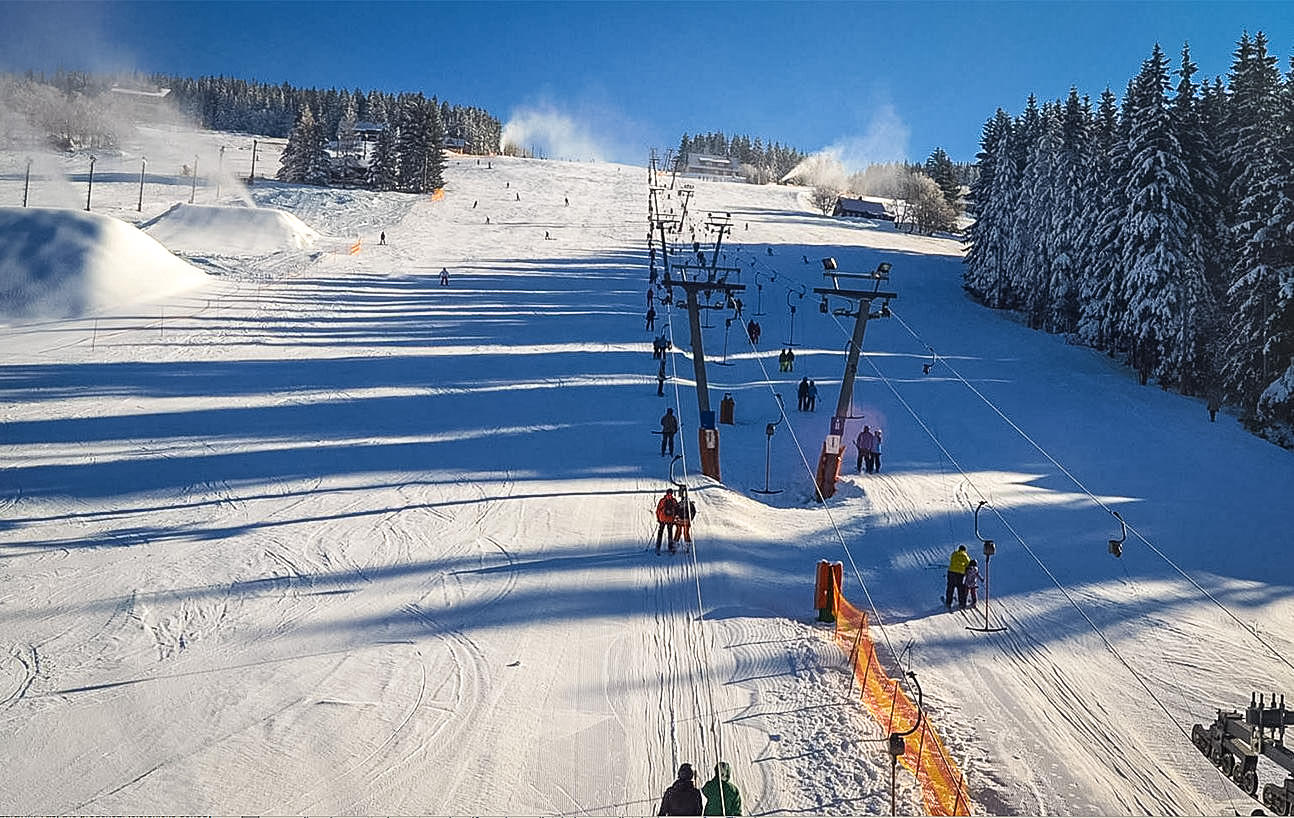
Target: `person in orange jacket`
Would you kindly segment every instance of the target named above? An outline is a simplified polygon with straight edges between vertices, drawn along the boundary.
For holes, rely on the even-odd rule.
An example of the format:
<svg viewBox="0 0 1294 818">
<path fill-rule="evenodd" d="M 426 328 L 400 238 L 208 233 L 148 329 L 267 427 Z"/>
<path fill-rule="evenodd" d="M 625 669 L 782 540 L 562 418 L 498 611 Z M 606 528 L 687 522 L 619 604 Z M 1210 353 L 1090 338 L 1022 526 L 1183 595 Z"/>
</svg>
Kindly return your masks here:
<svg viewBox="0 0 1294 818">
<path fill-rule="evenodd" d="M 670 547 L 673 551 L 673 541 L 675 537 L 675 519 L 678 508 L 673 488 L 667 490 L 656 506 L 656 517 L 658 521 L 658 530 L 656 536 L 656 553 L 660 554 L 663 537 L 668 529 Z"/>
</svg>

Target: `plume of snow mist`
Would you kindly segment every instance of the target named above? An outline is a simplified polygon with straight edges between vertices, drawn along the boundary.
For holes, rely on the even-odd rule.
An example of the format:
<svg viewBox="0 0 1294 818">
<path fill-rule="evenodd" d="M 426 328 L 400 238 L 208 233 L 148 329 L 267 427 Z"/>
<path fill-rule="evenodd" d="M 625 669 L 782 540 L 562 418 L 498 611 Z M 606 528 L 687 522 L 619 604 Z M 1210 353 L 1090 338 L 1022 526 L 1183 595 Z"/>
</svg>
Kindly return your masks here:
<svg viewBox="0 0 1294 818">
<path fill-rule="evenodd" d="M 846 188 L 849 175 L 874 164 L 905 161 L 907 156 L 910 131 L 893 106 L 887 103 L 876 109 L 863 134 L 840 139 L 804 160 L 783 177 L 783 181 L 796 181 L 809 185 L 823 185 L 839 189 Z"/>
<path fill-rule="evenodd" d="M 509 146 L 535 155 L 561 159 L 602 160 L 607 153 L 586 127 L 569 116 L 548 105 L 515 109 L 502 130 L 501 141 L 505 149 Z"/>
</svg>

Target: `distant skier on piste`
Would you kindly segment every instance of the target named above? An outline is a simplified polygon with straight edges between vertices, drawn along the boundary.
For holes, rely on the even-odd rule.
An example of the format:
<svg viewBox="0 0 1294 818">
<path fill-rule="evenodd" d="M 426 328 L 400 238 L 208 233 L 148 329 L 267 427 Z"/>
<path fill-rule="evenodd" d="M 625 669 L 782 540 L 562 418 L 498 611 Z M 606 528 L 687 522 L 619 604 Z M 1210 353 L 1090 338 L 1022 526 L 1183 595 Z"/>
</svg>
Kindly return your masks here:
<svg viewBox="0 0 1294 818">
<path fill-rule="evenodd" d="M 702 814 L 703 808 L 701 792 L 694 785 L 695 774 L 691 765 L 684 762 L 679 768 L 676 780 L 665 792 L 658 812 L 659 816 L 698 816 Z"/>
<path fill-rule="evenodd" d="M 446 267 L 442 267 L 440 274 L 440 284 L 443 286 L 449 286 L 449 275 Z"/>
</svg>

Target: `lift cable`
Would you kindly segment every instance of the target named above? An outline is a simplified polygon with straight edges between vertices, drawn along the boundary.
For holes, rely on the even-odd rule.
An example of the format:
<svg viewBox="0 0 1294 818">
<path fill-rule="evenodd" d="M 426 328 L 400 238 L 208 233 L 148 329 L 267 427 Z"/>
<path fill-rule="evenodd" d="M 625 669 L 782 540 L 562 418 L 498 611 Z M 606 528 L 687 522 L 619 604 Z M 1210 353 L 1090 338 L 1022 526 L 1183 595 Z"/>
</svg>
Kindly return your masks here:
<svg viewBox="0 0 1294 818">
<path fill-rule="evenodd" d="M 1115 511 L 1088 489 L 1086 485 L 1028 434 L 954 367 L 946 357 L 939 356 L 897 312 L 891 311 L 893 315 L 912 337 L 932 351 L 936 360 L 942 363 L 961 383 L 978 397 L 1024 439 L 1067 477 L 1098 506 L 1116 516 Z M 1224 603 L 1187 573 L 1165 553 L 1132 525 L 1125 520 L 1128 529 L 1152 551 L 1252 637 L 1261 644 L 1282 664 L 1294 669 L 1294 662 L 1282 655 L 1278 649 L 1249 626 Z"/>
</svg>

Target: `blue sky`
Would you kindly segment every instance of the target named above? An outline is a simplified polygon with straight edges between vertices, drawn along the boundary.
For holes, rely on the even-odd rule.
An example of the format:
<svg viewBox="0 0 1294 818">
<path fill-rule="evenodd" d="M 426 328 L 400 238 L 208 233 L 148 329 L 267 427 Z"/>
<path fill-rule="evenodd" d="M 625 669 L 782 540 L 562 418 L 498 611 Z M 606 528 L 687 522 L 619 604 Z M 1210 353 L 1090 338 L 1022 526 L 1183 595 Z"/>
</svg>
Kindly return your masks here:
<svg viewBox="0 0 1294 818">
<path fill-rule="evenodd" d="M 894 3 L 406 3 L 0 2 L 0 67 L 9 70 L 68 68 L 106 70 L 124 67 L 189 75 L 222 74 L 309 86 L 422 91 L 456 103 L 480 105 L 506 121 L 515 116 L 551 155 L 596 151 L 604 157 L 641 163 L 648 146 L 674 147 L 681 133 L 722 129 L 773 139 L 810 151 L 835 145 L 853 164 L 898 158 L 923 159 L 937 145 L 961 161 L 973 159 L 981 125 L 998 105 L 1017 113 L 1030 91 L 1044 98 L 1063 96 L 1071 85 L 1095 96 L 1108 84 L 1119 94 L 1157 40 L 1174 57 L 1187 40 L 1204 75 L 1224 74 L 1241 30 L 1266 31 L 1284 69 L 1294 51 L 1294 3 L 918 2 Z"/>
</svg>

